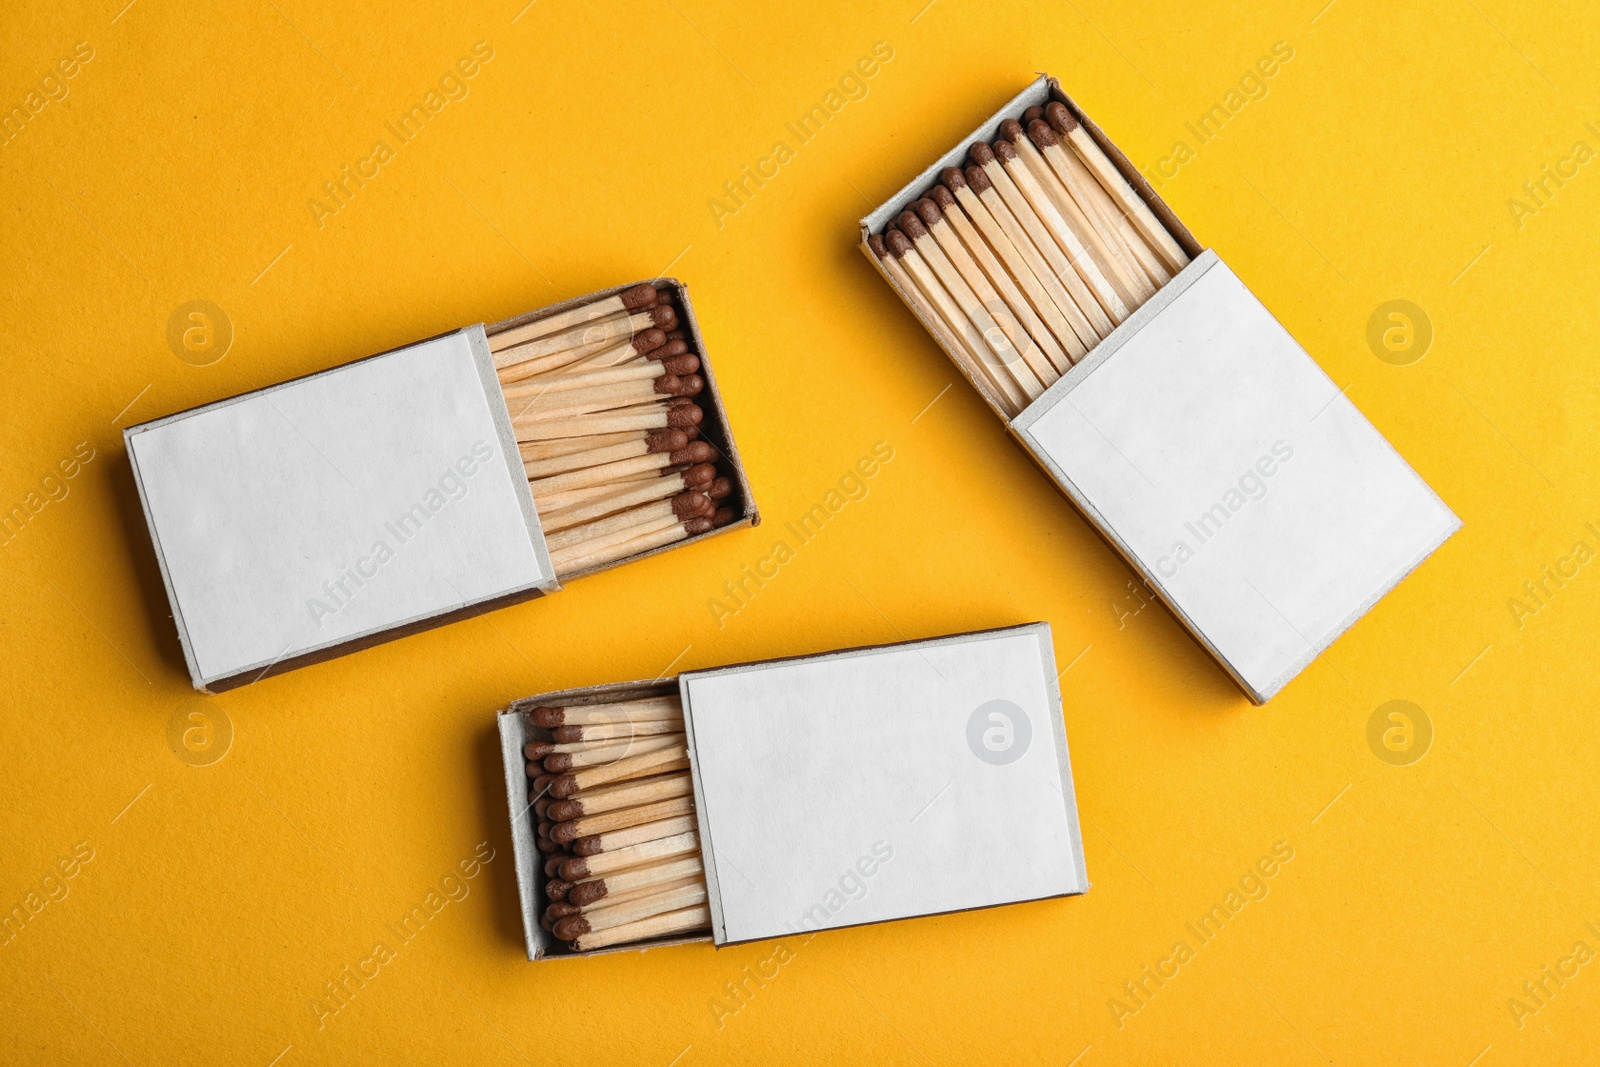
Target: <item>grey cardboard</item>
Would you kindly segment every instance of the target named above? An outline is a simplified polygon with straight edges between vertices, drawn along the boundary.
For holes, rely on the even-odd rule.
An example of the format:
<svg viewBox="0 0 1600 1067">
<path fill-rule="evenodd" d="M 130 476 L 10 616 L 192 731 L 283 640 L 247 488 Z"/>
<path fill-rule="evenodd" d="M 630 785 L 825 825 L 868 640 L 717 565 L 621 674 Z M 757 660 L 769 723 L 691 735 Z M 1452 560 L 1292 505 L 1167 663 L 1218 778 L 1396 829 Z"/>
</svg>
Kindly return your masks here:
<svg viewBox="0 0 1600 1067">
<path fill-rule="evenodd" d="M 1037 623 L 1006 629 L 684 673 L 675 680 L 683 706 L 716 945 L 1082 893 L 1088 886 L 1049 625 Z M 529 959 L 561 958 L 573 955 L 538 926 L 540 873 L 529 806 L 523 744 L 537 734 L 526 714 L 538 705 L 595 703 L 663 692 L 659 681 L 570 690 L 516 701 L 499 719 Z M 601 951 L 632 951 L 701 937 L 623 946 Z"/>
<path fill-rule="evenodd" d="M 952 165 L 961 164 L 974 141 L 997 138 L 999 123 L 1052 100 L 1065 104 L 1194 261 L 1012 421 L 985 381 L 967 379 L 1045 471 L 1254 703 L 1266 702 L 1461 526 L 1458 520 L 1213 252 L 1204 249 L 1109 138 L 1049 76 L 1037 80 L 861 222 L 862 251 L 942 348 L 939 325 L 924 318 L 865 244 Z M 1294 452 L 1288 463 L 1274 456 L 1274 446 Z"/>
</svg>

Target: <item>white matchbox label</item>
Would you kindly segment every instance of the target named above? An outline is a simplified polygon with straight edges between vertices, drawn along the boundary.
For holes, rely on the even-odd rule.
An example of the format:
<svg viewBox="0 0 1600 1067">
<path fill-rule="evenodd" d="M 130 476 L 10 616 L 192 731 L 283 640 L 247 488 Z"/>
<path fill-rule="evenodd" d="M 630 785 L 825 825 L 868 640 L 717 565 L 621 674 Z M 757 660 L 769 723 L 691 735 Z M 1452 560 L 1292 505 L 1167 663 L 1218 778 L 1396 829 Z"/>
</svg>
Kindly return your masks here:
<svg viewBox="0 0 1600 1067">
<path fill-rule="evenodd" d="M 1208 250 L 1011 424 L 1014 430 L 1074 500 L 1255 700 L 1264 702 L 1452 534 L 1461 523 L 1224 263 Z"/>
<path fill-rule="evenodd" d="M 679 680 L 687 722 L 715 942 L 722 944 L 1081 893 L 1088 889 L 1049 626 L 1035 624 L 1003 630 L 683 674 Z"/>
<path fill-rule="evenodd" d="M 470 328 L 128 430 L 126 441 L 195 684 L 229 678 L 505 596 L 555 584 L 480 326 Z"/>
</svg>

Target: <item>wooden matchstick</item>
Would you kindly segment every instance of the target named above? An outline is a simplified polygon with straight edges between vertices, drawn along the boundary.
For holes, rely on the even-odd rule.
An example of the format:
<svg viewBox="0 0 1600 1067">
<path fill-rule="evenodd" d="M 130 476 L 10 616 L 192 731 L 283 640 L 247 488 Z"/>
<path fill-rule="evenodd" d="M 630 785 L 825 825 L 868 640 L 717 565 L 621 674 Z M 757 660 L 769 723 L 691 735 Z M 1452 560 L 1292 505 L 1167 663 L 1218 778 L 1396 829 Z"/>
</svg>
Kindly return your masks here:
<svg viewBox="0 0 1600 1067">
<path fill-rule="evenodd" d="M 655 739 L 675 734 L 680 741 L 683 733 L 681 721 L 599 727 L 562 727 L 553 732 L 559 736 L 563 730 L 575 733 L 586 730 L 620 731 L 601 737 L 548 741 L 535 741 L 527 743 L 524 750 L 527 759 L 542 761 L 551 755 L 589 753 L 626 744 L 629 740 Z M 560 773 L 571 768 L 572 765 L 556 768 L 546 767 L 541 761 L 540 766 L 546 773 Z"/>
<path fill-rule="evenodd" d="M 552 565 L 560 576 L 565 577 L 577 572 L 601 566 L 660 548 L 704 533 L 733 520 L 732 510 L 721 509 L 715 518 L 693 518 L 640 532 L 626 538 L 614 536 L 597 545 L 582 546 L 560 553 L 551 553 Z"/>
<path fill-rule="evenodd" d="M 715 509 L 710 497 L 698 491 L 688 490 L 671 498 L 637 506 L 609 515 L 602 519 L 547 534 L 546 541 L 548 550 L 553 552 L 589 541 L 608 537 L 616 532 L 678 520 L 709 516 Z"/>
<path fill-rule="evenodd" d="M 582 725 L 610 723 L 682 720 L 681 699 L 677 695 L 557 706 L 544 706 L 533 709 L 530 714 L 535 725 L 550 728 L 566 725 Z"/>
<path fill-rule="evenodd" d="M 530 486 L 535 496 L 545 495 L 603 484 L 619 477 L 657 472 L 664 467 L 681 464 L 695 465 L 709 463 L 715 459 L 716 454 L 709 444 L 697 440 L 674 452 L 648 452 L 628 458 L 594 465 L 552 476 L 530 480 Z"/>
<path fill-rule="evenodd" d="M 497 371 L 497 378 L 503 386 L 543 376 L 554 376 L 567 373 L 579 373 L 595 368 L 600 362 L 621 363 L 644 358 L 668 358 L 682 352 L 669 352 L 672 341 L 663 330 L 653 327 L 633 335 L 630 339 L 612 344 L 608 342 L 595 343 L 501 367 Z"/>
<path fill-rule="evenodd" d="M 1064 138 L 1106 191 L 1128 216 L 1140 234 L 1157 253 L 1170 271 L 1176 273 L 1189 263 L 1189 257 L 1085 130 L 1065 105 L 1055 102 L 1045 107 L 1045 118 L 1058 135 Z"/>
<path fill-rule="evenodd" d="M 656 774 L 661 766 L 688 758 L 688 749 L 682 744 L 671 744 L 657 749 L 601 766 L 591 766 L 569 774 L 560 774 L 550 785 L 550 796 L 555 797 L 569 797 L 580 790 L 589 789 L 590 785 L 602 785 L 648 774 Z"/>
<path fill-rule="evenodd" d="M 945 220 L 944 225 L 953 230 L 989 279 L 1004 301 L 1045 354 L 1058 376 L 1071 367 L 1073 361 L 1049 327 L 1040 317 L 1033 306 L 1018 288 L 1017 284 L 973 226 L 951 192 L 944 185 L 935 185 L 928 190 L 925 198 L 930 199 L 938 206 Z M 930 230 L 938 237 L 939 230 L 930 225 Z M 1077 339 L 1074 333 L 1072 339 L 1076 345 Z"/>
<path fill-rule="evenodd" d="M 549 477 L 584 468 L 638 457 L 653 453 L 672 453 L 687 447 L 690 439 L 682 430 L 671 429 L 654 434 L 634 437 L 630 440 L 537 461 L 524 456 L 524 467 L 530 480 Z"/>
<path fill-rule="evenodd" d="M 701 905 L 648 918 L 596 933 L 583 934 L 568 943 L 574 951 L 588 951 L 613 945 L 703 930 L 710 926 L 709 908 Z"/>
<path fill-rule="evenodd" d="M 641 283 L 618 294 L 497 333 L 489 339 L 490 351 L 496 351 L 578 326 L 595 319 L 624 314 L 655 305 L 661 296 L 650 283 Z"/>
<path fill-rule="evenodd" d="M 1154 288 L 1138 265 L 1122 251 L 1115 230 L 1101 225 L 1092 217 L 1093 205 L 1081 205 L 1068 188 L 1064 186 L 1019 122 L 1008 118 L 1000 126 L 1001 135 L 1016 154 L 1018 170 L 1012 175 L 1026 196 L 1029 191 L 1017 173 L 1025 173 L 1029 184 L 1043 194 L 1112 286 L 1129 312 L 1154 293 Z"/>
<path fill-rule="evenodd" d="M 978 214 L 968 203 L 976 205 L 994 222 L 994 232 L 1000 235 L 997 243 L 987 228 L 984 233 L 1002 259 L 1013 257 L 1026 264 L 1027 270 L 1049 297 L 1049 301 L 1069 324 L 1086 351 L 1098 343 L 1102 336 L 1076 300 L 1040 254 L 1028 233 L 1015 218 L 983 168 L 970 165 L 962 174 L 962 185 L 972 196 L 971 200 L 963 199 L 960 189 L 952 188 L 962 205 L 978 220 Z M 1099 308 L 1085 289 L 1084 295 L 1091 305 Z"/>
<path fill-rule="evenodd" d="M 666 883 L 615 892 L 588 904 L 580 906 L 563 903 L 565 908 L 573 908 L 575 911 L 566 911 L 563 916 L 573 914 L 594 915 L 601 912 L 608 911 L 618 905 L 652 897 L 687 886 L 705 886 L 705 880 L 702 876 L 693 875 Z"/>
<path fill-rule="evenodd" d="M 930 304 L 935 307 L 950 333 L 960 338 L 962 343 L 952 352 L 965 356 L 964 364 L 970 376 L 985 383 L 1000 400 L 1008 415 L 1014 416 L 1028 404 L 1028 396 L 1010 375 L 1000 373 L 991 363 L 986 347 L 975 335 L 975 328 L 951 295 L 919 255 L 910 238 L 897 229 L 885 233 L 886 246 L 890 255 L 897 259 Z"/>
<path fill-rule="evenodd" d="M 1054 202 L 1039 184 L 1011 142 L 999 138 L 989 148 L 1000 171 L 1011 183 L 1061 255 L 1088 288 L 1113 325 L 1120 324 L 1130 312 L 1128 306 L 1080 238 L 1060 213 Z M 1019 213 L 1019 205 L 1013 204 L 1014 213 Z"/>
<path fill-rule="evenodd" d="M 581 506 L 598 504 L 626 491 L 653 486 L 662 478 L 681 475 L 688 490 L 702 490 L 713 480 L 715 468 L 707 462 L 687 465 L 673 465 L 616 476 L 604 483 L 555 491 L 541 490 L 534 492 L 534 501 L 546 531 L 562 529 L 571 524 L 563 520 L 568 513 Z M 664 491 L 658 499 L 671 494 Z"/>
<path fill-rule="evenodd" d="M 962 243 L 951 226 L 946 223 L 943 211 L 932 198 L 922 198 L 911 207 L 946 257 L 988 310 L 1040 384 L 1047 388 L 1061 372 L 995 288 Z M 1029 384 L 1019 375 L 1019 383 L 1027 391 Z M 1059 353 L 1063 364 L 1070 367 L 1064 353 Z M 1045 339 L 1055 348 L 1054 342 L 1045 330 Z"/>
<path fill-rule="evenodd" d="M 704 389 L 704 379 L 695 373 L 686 376 L 664 375 L 647 381 L 627 382 L 573 392 L 561 392 L 530 397 L 525 404 L 517 406 L 516 417 L 527 415 L 548 419 L 564 419 L 596 412 L 617 413 L 615 409 L 627 408 L 643 403 L 676 396 L 691 397 L 698 395 Z"/>
<path fill-rule="evenodd" d="M 567 917 L 553 924 L 553 931 L 559 939 L 570 941 L 584 935 L 616 928 L 655 916 L 703 904 L 708 897 L 705 883 L 699 882 L 664 890 L 607 908 Z"/>
<path fill-rule="evenodd" d="M 555 743 L 592 742 L 621 737 L 640 737 L 683 732 L 678 724 L 682 720 L 665 720 L 667 721 L 608 723 L 559 726 L 553 729 L 552 733 Z"/>
<path fill-rule="evenodd" d="M 581 906 L 599 899 L 612 892 L 660 884 L 693 875 L 704 874 L 702 860 L 697 856 L 665 860 L 615 873 L 606 877 L 580 882 L 565 890 L 561 898 Z"/>
<path fill-rule="evenodd" d="M 890 253 L 884 235 L 875 234 L 868 237 L 868 246 L 880 262 L 905 300 L 911 304 L 922 317 L 927 327 L 949 351 L 961 353 L 968 359 L 976 362 L 979 358 L 962 337 L 950 329 L 940 311 L 933 306 L 899 260 Z"/>
<path fill-rule="evenodd" d="M 603 793 L 598 791 L 589 796 L 564 798 L 552 803 L 548 811 L 555 823 L 550 832 L 550 838 L 559 844 L 597 831 L 591 827 L 583 826 L 563 831 L 563 824 L 579 824 L 585 816 L 602 814 L 629 807 L 641 807 L 659 801 L 688 796 L 693 790 L 689 775 L 680 773 L 669 767 L 650 768 L 664 772 L 644 779 L 619 783 L 621 788 Z M 563 839 L 563 833 L 570 833 L 571 837 Z"/>
<path fill-rule="evenodd" d="M 681 815 L 605 833 L 590 835 L 576 839 L 570 845 L 573 855 L 584 857 L 610 852 L 645 842 L 673 836 L 696 829 L 696 819 L 691 815 Z"/>
<path fill-rule="evenodd" d="M 702 483 L 698 480 L 705 463 L 687 471 L 656 478 L 638 488 L 629 488 L 594 503 L 581 505 L 562 512 L 543 524 L 547 530 L 556 531 L 591 521 L 631 506 L 675 496 Z"/>
<path fill-rule="evenodd" d="M 572 843 L 581 839 L 693 812 L 692 786 L 687 775 L 680 775 L 675 778 L 682 783 L 682 790 L 677 795 L 614 810 L 582 815 L 556 824 L 551 831 L 551 840 L 563 844 Z"/>
<path fill-rule="evenodd" d="M 586 857 L 575 857 L 564 861 L 560 868 L 560 878 L 574 882 L 605 876 L 656 860 L 700 852 L 698 832 L 691 830 L 677 835 L 642 842 L 622 848 Z"/>
<path fill-rule="evenodd" d="M 624 431 L 614 433 L 548 440 L 519 442 L 519 452 L 525 463 L 560 459 L 601 448 L 648 440 L 659 435 L 646 431 Z M 685 443 L 692 438 L 688 427 L 677 431 L 685 434 Z"/>
<path fill-rule="evenodd" d="M 1063 146 L 1055 131 L 1041 118 L 1025 120 L 1028 136 L 1060 183 L 1096 223 L 1096 228 L 1107 236 L 1107 240 L 1140 270 L 1152 290 L 1157 290 L 1171 278 L 1170 273 L 1127 216 L 1074 153 Z"/>
<path fill-rule="evenodd" d="M 581 751 L 553 752 L 543 758 L 544 770 L 556 774 L 588 768 L 613 766 L 626 759 L 641 756 L 668 748 L 682 748 L 683 734 L 634 739 L 623 739 L 613 744 L 587 748 Z"/>
<path fill-rule="evenodd" d="M 676 312 L 669 304 L 644 309 L 629 315 L 600 320 L 545 337 L 502 348 L 493 354 L 494 366 L 499 369 L 563 353 L 588 349 L 590 354 L 599 349 L 619 344 L 652 327 L 666 331 L 673 329 L 677 324 Z"/>
<path fill-rule="evenodd" d="M 894 225 L 910 239 L 919 255 L 932 269 L 937 279 L 951 295 L 976 332 L 977 336 L 995 361 L 1030 401 L 1043 392 L 1043 385 L 1022 360 L 1021 354 L 984 304 L 937 244 L 915 212 L 902 212 Z"/>
<path fill-rule="evenodd" d="M 989 180 L 999 198 L 1027 235 L 1052 272 L 1076 303 L 1102 340 L 1116 325 L 1105 304 L 1113 302 L 1121 305 L 1101 275 L 1098 284 L 1091 283 L 1087 273 L 1079 271 L 1083 261 L 1070 259 L 1063 251 L 1052 233 L 1000 163 L 993 148 L 983 142 L 976 142 L 968 152 L 974 163 Z"/>
<path fill-rule="evenodd" d="M 683 428 L 700 424 L 704 415 L 699 407 L 692 404 L 684 407 L 656 411 L 645 414 L 563 419 L 559 420 L 542 420 L 536 415 L 514 418 L 513 423 L 518 440 L 547 440 L 555 438 L 587 436 L 633 430 L 656 431 L 668 428 Z"/>
</svg>

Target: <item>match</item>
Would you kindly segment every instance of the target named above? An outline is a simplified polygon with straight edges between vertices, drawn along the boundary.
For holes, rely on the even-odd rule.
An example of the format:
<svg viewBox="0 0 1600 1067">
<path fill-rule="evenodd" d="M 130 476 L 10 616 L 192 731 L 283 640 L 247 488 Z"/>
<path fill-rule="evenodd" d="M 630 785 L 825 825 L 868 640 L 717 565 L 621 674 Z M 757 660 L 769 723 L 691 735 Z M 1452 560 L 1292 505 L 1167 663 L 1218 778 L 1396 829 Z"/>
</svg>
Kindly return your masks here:
<svg viewBox="0 0 1600 1067">
<path fill-rule="evenodd" d="M 1056 102 L 1002 120 L 993 139 L 971 142 L 963 166 L 944 166 L 937 183 L 908 204 L 879 232 L 867 235 L 866 246 L 900 294 L 956 362 L 1008 418 L 1014 418 L 1100 344 L 1189 262 L 1188 255 L 1066 105 Z"/>
<path fill-rule="evenodd" d="M 709 926 L 706 885 L 680 699 L 676 696 L 648 696 L 629 700 L 534 708 L 528 715 L 534 725 L 549 732 L 524 745 L 537 813 L 536 842 L 541 851 L 545 907 L 539 925 L 577 952 L 703 930 Z"/>
<path fill-rule="evenodd" d="M 693 351 L 683 328 L 675 290 L 642 283 L 618 294 L 505 330 L 490 338 L 490 347 L 551 562 L 558 578 L 585 573 L 714 532 L 744 517 L 744 508 L 733 499 L 734 485 L 721 444 L 700 434 L 713 408 L 703 355 Z"/>
</svg>

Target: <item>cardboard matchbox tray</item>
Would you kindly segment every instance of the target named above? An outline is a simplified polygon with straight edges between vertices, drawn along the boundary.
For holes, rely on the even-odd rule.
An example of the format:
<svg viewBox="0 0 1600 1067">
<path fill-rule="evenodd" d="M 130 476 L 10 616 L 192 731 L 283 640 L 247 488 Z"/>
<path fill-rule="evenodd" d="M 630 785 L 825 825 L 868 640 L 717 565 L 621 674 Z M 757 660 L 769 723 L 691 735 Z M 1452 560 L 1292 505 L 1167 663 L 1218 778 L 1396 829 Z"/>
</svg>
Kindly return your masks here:
<svg viewBox="0 0 1600 1067">
<path fill-rule="evenodd" d="M 1084 893 L 1088 887 L 1049 625 L 1036 623 L 1011 628 L 682 673 L 674 679 L 601 685 L 518 699 L 498 715 L 519 892 L 529 960 L 570 958 L 708 940 L 720 945 Z M 712 929 L 710 934 L 670 937 L 576 954 L 539 925 L 546 902 L 523 746 L 550 737 L 529 715 L 539 705 L 577 706 L 676 693 L 681 697 Z"/>
<path fill-rule="evenodd" d="M 1108 137 L 1049 77 L 1044 75 L 861 222 L 861 249 L 942 348 L 939 328 L 921 316 L 866 244 L 927 190 L 943 168 L 962 164 L 975 140 L 994 141 L 1001 121 L 1054 100 L 1066 105 L 1193 261 L 1014 419 L 1009 419 L 984 381 L 968 379 L 1034 460 L 1256 704 L 1267 701 L 1462 525 L 1456 517 L 1214 252 L 1203 248 Z"/>
<path fill-rule="evenodd" d="M 489 325 L 477 325 L 129 428 L 124 440 L 187 665 L 197 690 L 216 692 L 559 589 L 487 342 L 496 333 L 624 291 L 632 282 Z M 701 361 L 701 437 L 714 446 L 734 484 L 733 523 L 667 546 L 566 575 L 569 580 L 760 521 L 685 285 L 672 278 L 651 283 L 675 294 L 686 339 Z"/>
</svg>

